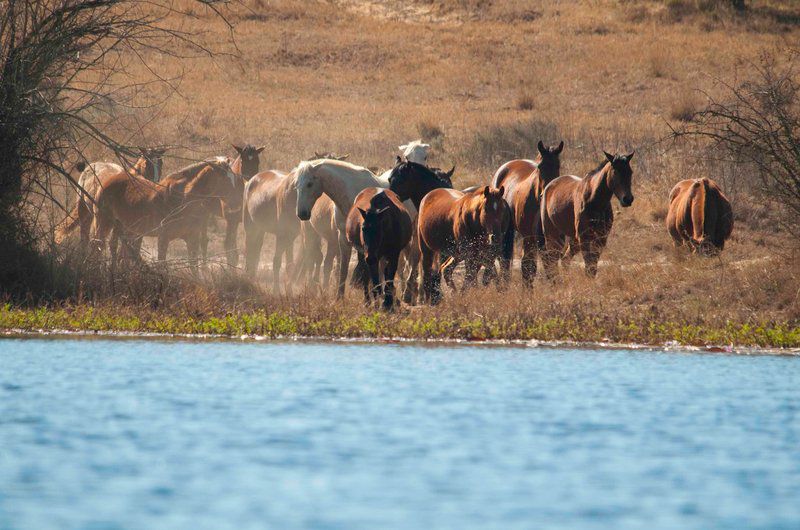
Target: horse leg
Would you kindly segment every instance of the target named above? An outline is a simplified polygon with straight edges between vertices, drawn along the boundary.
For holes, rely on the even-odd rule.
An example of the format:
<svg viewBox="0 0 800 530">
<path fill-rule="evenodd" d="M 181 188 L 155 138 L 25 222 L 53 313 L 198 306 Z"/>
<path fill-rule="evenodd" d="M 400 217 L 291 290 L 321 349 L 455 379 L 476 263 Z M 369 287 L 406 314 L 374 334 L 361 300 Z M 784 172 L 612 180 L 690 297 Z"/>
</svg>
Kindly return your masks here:
<svg viewBox="0 0 800 530">
<path fill-rule="evenodd" d="M 587 245 L 586 248 L 582 248 L 582 252 L 585 265 L 585 271 L 588 276 L 592 278 L 596 277 L 597 271 L 597 266 L 599 259 L 599 252 L 594 245 Z"/>
<path fill-rule="evenodd" d="M 343 233 L 340 233 L 338 242 L 339 248 L 339 257 L 340 261 L 339 266 L 339 281 L 337 291 L 337 297 L 340 299 L 344 297 L 349 266 L 352 249 L 351 245 L 347 241 Z"/>
<path fill-rule="evenodd" d="M 239 262 L 239 254 L 237 244 L 237 236 L 239 221 L 235 216 L 228 216 L 226 219 L 226 231 L 224 243 L 226 254 L 227 265 L 232 268 L 237 267 Z"/>
<path fill-rule="evenodd" d="M 509 285 L 511 273 L 510 270 L 513 257 L 514 246 L 515 230 L 511 225 L 504 235 L 500 260 L 500 281 L 505 285 Z M 484 278 L 484 284 L 488 283 Z M 492 263 L 492 269 L 494 266 Z"/>
<path fill-rule="evenodd" d="M 255 279 L 264 239 L 265 231 L 253 226 L 246 227 L 245 234 L 245 269 L 246 273 L 251 279 Z"/>
<path fill-rule="evenodd" d="M 158 235 L 157 248 L 157 260 L 162 263 L 166 261 L 169 242 L 168 238 L 163 230 L 161 230 Z"/>
<path fill-rule="evenodd" d="M 277 236 L 272 266 L 273 270 L 273 293 L 280 293 L 280 273 L 282 257 L 285 252 L 286 242 L 283 238 Z"/>
<path fill-rule="evenodd" d="M 463 292 L 474 286 L 481 266 L 480 261 L 472 257 L 467 257 L 465 260 L 465 276 L 462 291 Z"/>
<path fill-rule="evenodd" d="M 410 267 L 409 273 L 405 281 L 405 285 L 403 295 L 403 301 L 407 304 L 412 305 L 418 296 L 419 282 L 419 267 L 420 255 L 419 246 L 416 240 L 416 231 L 414 231 L 414 235 L 410 244 L 407 248 L 407 252 L 406 257 Z M 399 266 L 395 263 L 394 267 L 395 275 Z"/>
<path fill-rule="evenodd" d="M 537 271 L 537 255 L 538 246 L 534 238 L 528 237 L 523 239 L 523 255 L 521 261 L 521 271 L 523 279 L 523 282 L 526 288 L 531 288 Z"/>
<path fill-rule="evenodd" d="M 398 268 L 399 254 L 389 256 L 386 260 L 386 264 L 384 270 L 384 280 L 385 282 L 383 290 L 384 297 L 383 302 L 383 310 L 390 311 L 394 310 L 395 301 L 394 300 L 394 279 Z"/>
<path fill-rule="evenodd" d="M 330 283 L 330 278 L 333 267 L 333 263 L 336 256 L 336 246 L 330 241 L 328 241 L 322 269 L 322 287 L 323 291 L 327 291 Z"/>
<path fill-rule="evenodd" d="M 451 256 L 444 262 L 440 268 L 441 276 L 444 278 L 445 282 L 451 290 L 456 291 L 457 289 L 453 279 L 453 275 L 456 268 L 461 261 L 456 258 Z"/>
<path fill-rule="evenodd" d="M 360 280 L 362 285 L 365 301 L 365 305 L 369 306 L 375 296 L 376 298 L 380 293 L 380 279 L 378 267 L 378 259 L 372 259 L 367 261 L 363 253 L 357 250 L 358 267 L 369 271 L 361 276 Z M 370 283 L 372 283 L 372 292 L 370 289 Z"/>
<path fill-rule="evenodd" d="M 198 236 L 189 236 L 184 239 L 186 246 L 190 269 L 193 275 L 198 275 L 198 256 L 202 251 L 202 247 L 204 240 L 203 234 L 207 232 L 201 230 Z M 204 241 L 207 243 L 207 236 Z"/>
<path fill-rule="evenodd" d="M 284 253 L 287 272 L 286 294 L 291 296 L 293 279 L 297 274 L 297 270 L 300 266 L 300 263 L 295 263 L 294 258 L 294 241 L 291 241 L 286 244 Z"/>
<path fill-rule="evenodd" d="M 545 250 L 542 257 L 546 278 L 553 279 L 556 274 L 556 269 L 560 258 L 564 251 L 564 241 L 562 236 L 546 234 L 545 239 Z"/>
<path fill-rule="evenodd" d="M 423 281 L 423 296 L 424 300 L 432 305 L 438 304 L 441 299 L 441 292 L 440 285 L 441 277 L 438 270 L 434 270 L 434 264 L 436 252 L 429 248 L 421 242 L 420 249 L 422 263 Z"/>
<path fill-rule="evenodd" d="M 207 262 L 207 249 L 209 240 L 208 236 L 209 216 L 204 216 L 199 222 L 199 242 L 198 244 L 200 253 L 202 257 L 203 262 Z M 187 254 L 189 245 L 188 240 L 185 240 L 187 245 Z"/>
<path fill-rule="evenodd" d="M 89 248 L 91 229 L 93 222 L 93 216 L 91 208 L 86 203 L 82 197 L 78 204 L 78 213 L 80 233 L 81 244 L 85 251 Z"/>
</svg>

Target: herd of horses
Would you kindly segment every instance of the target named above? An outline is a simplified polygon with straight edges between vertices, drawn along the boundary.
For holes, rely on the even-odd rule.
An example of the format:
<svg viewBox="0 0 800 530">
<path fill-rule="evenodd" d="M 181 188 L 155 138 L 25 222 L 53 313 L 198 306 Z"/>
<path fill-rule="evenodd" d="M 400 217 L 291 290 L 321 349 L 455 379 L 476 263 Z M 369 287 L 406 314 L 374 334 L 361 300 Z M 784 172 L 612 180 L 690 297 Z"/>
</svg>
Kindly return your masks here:
<svg viewBox="0 0 800 530">
<path fill-rule="evenodd" d="M 525 286 L 532 286 L 540 256 L 547 278 L 556 277 L 559 262 L 566 263 L 580 251 L 587 275 L 594 276 L 613 224 L 612 198 L 625 208 L 633 204 L 631 161 L 635 154 L 608 154 L 586 176 L 561 175 L 560 157 L 565 143 L 551 147 L 538 142 L 536 160 L 514 159 L 499 167 L 488 184 L 457 190 L 451 182 L 455 167 L 449 171 L 427 166 L 430 145 L 417 140 L 402 146 L 393 168 L 380 174 L 329 154 L 302 161 L 288 173 L 276 170 L 260 171 L 259 157 L 264 147 L 234 145 L 236 159 L 220 156 L 195 163 L 161 178 L 163 150 L 144 149 L 132 168 L 105 162 L 79 163 L 75 206 L 56 228 L 55 242 L 61 242 L 79 228 L 82 243 L 93 251 L 110 250 L 112 275 L 120 259 L 139 259 L 143 237 L 157 238 L 158 260 L 165 261 L 170 241 L 183 239 L 191 265 L 195 270 L 199 258 L 207 259 L 208 227 L 212 215 L 225 219 L 225 255 L 229 266 L 239 266 L 238 223 L 244 226 L 245 272 L 255 278 L 266 233 L 276 235 L 272 272 L 273 289 L 280 289 L 282 263 L 293 264 L 289 282 L 316 282 L 328 289 L 334 260 L 338 259 L 337 296 L 344 296 L 353 248 L 358 258 L 351 280 L 362 287 L 367 304 L 381 298 L 384 309 L 396 307 L 394 281 L 401 264 L 408 267 L 403 298 L 409 305 L 418 299 L 435 305 L 442 297 L 442 280 L 454 290 L 453 271 L 458 262 L 465 262 L 464 290 L 474 284 L 484 268 L 483 283 L 496 282 L 500 289 L 509 286 L 515 243 L 521 243 L 521 275 Z M 671 191 L 666 226 L 675 244 L 706 256 L 721 252 L 734 227 L 731 205 L 718 185 L 708 178 L 680 180 Z M 293 251 L 297 238 L 301 239 L 301 256 L 295 261 Z M 422 293 L 419 289 L 420 265 L 422 270 Z"/>
</svg>

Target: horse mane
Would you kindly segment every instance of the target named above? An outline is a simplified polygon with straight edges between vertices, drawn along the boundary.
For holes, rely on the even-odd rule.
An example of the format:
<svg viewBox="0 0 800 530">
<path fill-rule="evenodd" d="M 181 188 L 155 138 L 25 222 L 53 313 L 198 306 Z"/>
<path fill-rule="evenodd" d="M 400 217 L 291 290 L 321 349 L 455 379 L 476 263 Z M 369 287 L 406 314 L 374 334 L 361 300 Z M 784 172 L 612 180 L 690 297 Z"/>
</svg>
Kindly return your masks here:
<svg viewBox="0 0 800 530">
<path fill-rule="evenodd" d="M 423 172 L 425 176 L 433 179 L 445 185 L 452 186 L 451 182 L 444 178 L 439 176 L 436 171 L 437 168 L 431 168 L 425 165 L 406 160 L 404 160 L 395 165 L 390 176 L 390 180 L 400 174 L 402 171 L 410 169 L 416 169 Z"/>
<path fill-rule="evenodd" d="M 174 177 L 181 176 L 179 177 L 192 176 L 190 175 L 197 172 L 203 167 L 209 165 L 220 165 L 225 164 L 230 167 L 230 162 L 227 157 L 219 156 L 191 164 L 166 176 L 169 177 Z"/>
<path fill-rule="evenodd" d="M 604 157 L 597 167 L 593 169 L 586 173 L 585 177 L 589 177 L 594 175 L 601 171 L 609 162 Z"/>
</svg>

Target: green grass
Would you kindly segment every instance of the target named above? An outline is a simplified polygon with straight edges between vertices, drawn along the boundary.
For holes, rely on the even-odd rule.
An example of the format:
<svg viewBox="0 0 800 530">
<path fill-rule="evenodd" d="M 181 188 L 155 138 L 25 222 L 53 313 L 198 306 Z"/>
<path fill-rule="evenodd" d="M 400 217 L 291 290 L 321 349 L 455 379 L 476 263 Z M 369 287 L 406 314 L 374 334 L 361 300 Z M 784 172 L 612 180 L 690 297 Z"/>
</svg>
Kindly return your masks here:
<svg viewBox="0 0 800 530">
<path fill-rule="evenodd" d="M 154 311 L 135 311 L 129 308 L 95 308 L 87 306 L 59 308 L 17 308 L 6 305 L 0 309 L 0 330 L 41 331 L 131 332 L 191 335 L 289 337 L 395 338 L 422 339 L 493 340 L 607 342 L 659 345 L 670 343 L 695 346 L 726 345 L 745 347 L 800 348 L 800 326 L 780 322 L 746 323 L 728 322 L 723 325 L 710 327 L 687 322 L 652 322 L 645 319 L 615 320 L 598 317 L 574 318 L 501 318 L 421 317 L 410 314 L 390 315 L 375 313 L 356 316 L 332 316 L 328 318 L 316 318 L 288 312 L 253 311 L 213 316 L 199 316 L 170 314 Z"/>
</svg>

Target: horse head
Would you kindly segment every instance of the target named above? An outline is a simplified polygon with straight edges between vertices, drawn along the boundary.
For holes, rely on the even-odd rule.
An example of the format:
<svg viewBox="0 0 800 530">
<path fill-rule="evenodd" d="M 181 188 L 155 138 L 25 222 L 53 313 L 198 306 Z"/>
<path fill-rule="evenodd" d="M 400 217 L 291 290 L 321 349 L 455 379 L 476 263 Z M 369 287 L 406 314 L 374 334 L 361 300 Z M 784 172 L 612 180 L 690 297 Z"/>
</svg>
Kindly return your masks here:
<svg viewBox="0 0 800 530">
<path fill-rule="evenodd" d="M 485 233 L 488 237 L 488 242 L 490 246 L 494 246 L 499 245 L 508 226 L 510 218 L 507 204 L 503 197 L 505 189 L 503 185 L 498 188 L 494 188 L 490 186 L 485 186 L 481 192 L 482 202 L 482 207 L 480 213 L 480 223 Z"/>
<path fill-rule="evenodd" d="M 320 182 L 315 173 L 315 167 L 312 162 L 304 161 L 295 169 L 296 177 L 296 183 L 295 187 L 297 194 L 296 214 L 299 219 L 305 221 L 309 220 L 311 216 L 311 211 L 318 198 L 322 195 L 322 187 Z"/>
<path fill-rule="evenodd" d="M 537 158 L 537 164 L 542 181 L 542 187 L 546 185 L 551 181 L 560 176 L 560 156 L 565 143 L 561 141 L 558 146 L 545 146 L 541 140 L 537 144 L 539 155 Z"/>
<path fill-rule="evenodd" d="M 398 147 L 402 152 L 403 157 L 408 161 L 415 162 L 419 164 L 426 164 L 430 149 L 430 145 L 422 142 L 421 140 L 415 140 L 413 141 Z"/>
<path fill-rule="evenodd" d="M 259 156 L 265 148 L 266 146 L 256 147 L 248 143 L 243 146 L 238 146 L 232 143 L 232 146 L 239 155 L 240 167 L 239 173 L 247 181 L 259 172 L 260 160 Z"/>
<path fill-rule="evenodd" d="M 391 221 L 389 214 L 390 205 L 379 207 L 373 206 L 366 210 L 358 208 L 362 218 L 361 229 L 361 237 L 364 249 L 364 255 L 367 261 L 371 261 L 380 257 L 380 252 L 384 229 L 384 224 Z"/>
<path fill-rule="evenodd" d="M 401 200 L 410 200 L 418 207 L 423 197 L 432 190 L 440 188 L 452 188 L 451 177 L 455 167 L 449 172 L 436 171 L 424 165 L 397 157 L 397 162 L 389 177 L 390 190 L 396 193 Z"/>
<path fill-rule="evenodd" d="M 610 165 L 607 175 L 608 186 L 624 208 L 632 205 L 634 198 L 631 188 L 632 186 L 632 176 L 633 174 L 630 162 L 634 155 L 634 151 L 626 155 L 618 154 L 612 155 L 604 151 L 605 156 Z"/>
<path fill-rule="evenodd" d="M 139 172 L 146 178 L 154 182 L 159 182 L 161 179 L 163 164 L 163 156 L 166 152 L 167 148 L 149 148 L 139 147 L 140 157 L 134 167 Z"/>
</svg>

